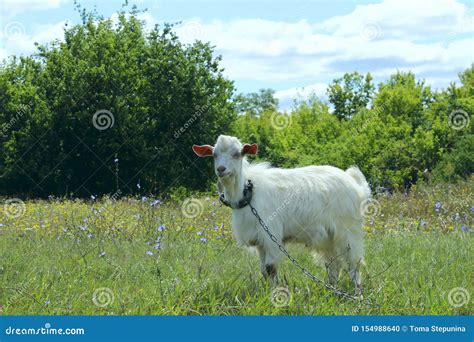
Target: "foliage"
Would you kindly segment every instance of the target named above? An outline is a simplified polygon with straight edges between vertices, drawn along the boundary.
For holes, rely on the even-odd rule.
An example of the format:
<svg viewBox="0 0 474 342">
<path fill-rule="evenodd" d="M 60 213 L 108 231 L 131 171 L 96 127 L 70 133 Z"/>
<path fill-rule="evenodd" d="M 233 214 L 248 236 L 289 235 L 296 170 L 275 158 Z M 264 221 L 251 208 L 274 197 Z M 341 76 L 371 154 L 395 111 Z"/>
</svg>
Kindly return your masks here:
<svg viewBox="0 0 474 342">
<path fill-rule="evenodd" d="M 83 12 L 83 24 L 65 29 L 63 42 L 54 42 L 48 46 L 39 46 L 37 56 L 12 58 L 0 68 L 0 125 L 3 133 L 0 137 L 0 188 L 3 193 L 43 196 L 52 195 L 88 196 L 92 194 L 112 193 L 120 189 L 123 194 L 139 192 L 162 192 L 176 184 L 192 188 L 205 187 L 210 169 L 207 164 L 192 157 L 190 146 L 198 141 L 213 141 L 217 134 L 226 132 L 235 114 L 233 103 L 229 101 L 233 93 L 233 84 L 223 77 L 219 57 L 215 57 L 210 45 L 199 42 L 189 45 L 182 45 L 173 32 L 171 25 L 157 26 L 150 32 L 145 32 L 143 24 L 134 13 L 119 12 L 118 23 Z M 105 109 L 109 112 L 107 129 L 97 129 L 101 122 L 95 119 L 94 114 Z"/>
<path fill-rule="evenodd" d="M 331 105 L 335 107 L 332 113 L 329 107 L 315 97 L 297 102 L 291 112 L 286 127 L 279 126 L 276 118 L 282 115 L 269 108 L 258 117 L 248 112 L 240 116 L 234 126 L 235 134 L 247 142 L 258 142 L 262 148 L 259 155 L 278 166 L 291 167 L 315 164 L 328 164 L 346 168 L 354 164 L 359 166 L 372 184 L 372 188 L 407 189 L 419 181 L 452 181 L 469 176 L 474 171 L 473 152 L 473 124 L 470 118 L 474 112 L 474 75 L 472 67 L 460 74 L 461 86 L 457 87 L 453 85 L 447 90 L 434 92 L 421 81 L 417 81 L 412 73 L 396 72 L 387 82 L 378 84 L 377 91 L 371 91 L 369 74 L 365 79 L 357 73 L 351 73 L 333 83 L 329 88 Z"/>
</svg>

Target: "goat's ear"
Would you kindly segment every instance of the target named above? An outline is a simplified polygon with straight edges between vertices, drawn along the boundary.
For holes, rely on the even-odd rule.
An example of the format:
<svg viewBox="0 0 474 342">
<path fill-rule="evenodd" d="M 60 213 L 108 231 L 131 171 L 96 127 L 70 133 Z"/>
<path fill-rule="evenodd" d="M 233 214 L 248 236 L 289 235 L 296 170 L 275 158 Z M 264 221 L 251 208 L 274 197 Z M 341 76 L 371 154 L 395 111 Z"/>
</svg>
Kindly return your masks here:
<svg viewBox="0 0 474 342">
<path fill-rule="evenodd" d="M 197 145 L 193 145 L 192 148 L 195 154 L 201 157 L 212 156 L 213 152 L 213 146 L 207 145 L 201 145 L 203 146 Z"/>
<path fill-rule="evenodd" d="M 257 144 L 246 144 L 242 147 L 241 154 L 244 155 L 248 154 L 252 155 L 256 155 L 258 150 L 258 148 Z"/>
</svg>

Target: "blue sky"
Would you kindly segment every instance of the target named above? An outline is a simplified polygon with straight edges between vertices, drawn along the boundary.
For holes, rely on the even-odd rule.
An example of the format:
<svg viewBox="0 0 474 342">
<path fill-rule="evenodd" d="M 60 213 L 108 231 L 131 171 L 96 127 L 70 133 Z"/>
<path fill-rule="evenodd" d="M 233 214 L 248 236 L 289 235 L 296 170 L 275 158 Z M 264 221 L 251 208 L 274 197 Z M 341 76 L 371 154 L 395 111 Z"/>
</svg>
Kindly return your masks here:
<svg viewBox="0 0 474 342">
<path fill-rule="evenodd" d="M 312 93 L 324 98 L 326 85 L 333 79 L 351 71 L 371 72 L 377 82 L 385 80 L 396 70 L 410 70 L 435 88 L 446 87 L 450 82 L 458 80 L 457 75 L 474 61 L 474 1 L 444 0 L 325 1 L 319 0 L 274 1 L 267 0 L 247 1 L 161 1 L 139 0 L 130 3 L 149 10 L 141 16 L 150 27 L 157 23 L 182 21 L 175 29 L 183 41 L 192 42 L 195 38 L 212 42 L 216 47 L 216 52 L 222 55 L 226 75 L 235 82 L 238 92 L 251 92 L 263 88 L 274 88 L 282 109 L 288 109 L 296 96 L 304 97 Z M 74 10 L 73 1 L 55 0 L 1 0 L 0 59 L 12 54 L 28 54 L 34 51 L 34 42 L 44 43 L 62 36 L 62 28 L 66 21 L 72 24 L 79 23 L 79 16 Z M 84 8 L 96 9 L 106 17 L 112 16 L 121 6 L 122 1 L 80 1 Z"/>
</svg>

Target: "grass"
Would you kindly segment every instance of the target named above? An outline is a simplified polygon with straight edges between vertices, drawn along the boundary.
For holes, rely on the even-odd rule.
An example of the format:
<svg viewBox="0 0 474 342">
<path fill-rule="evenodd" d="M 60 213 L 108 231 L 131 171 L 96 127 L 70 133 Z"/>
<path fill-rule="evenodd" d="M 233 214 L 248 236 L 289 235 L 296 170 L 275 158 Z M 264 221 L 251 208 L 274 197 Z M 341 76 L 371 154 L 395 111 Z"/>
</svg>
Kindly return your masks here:
<svg viewBox="0 0 474 342">
<path fill-rule="evenodd" d="M 254 252 L 236 245 L 230 230 L 230 210 L 213 202 L 215 198 L 202 197 L 184 205 L 177 201 L 155 204 L 153 198 L 102 199 L 98 201 L 65 200 L 27 201 L 25 213 L 16 218 L 8 214 L 8 208 L 0 212 L 0 310 L 3 315 L 57 315 L 61 314 L 138 315 L 148 314 L 157 315 L 203 314 L 230 315 L 288 314 L 293 315 L 399 314 L 468 315 L 473 313 L 473 303 L 462 301 L 466 292 L 474 297 L 473 274 L 473 179 L 457 185 L 415 188 L 409 194 L 379 195 L 367 222 L 366 263 L 364 270 L 364 299 L 370 299 L 372 305 L 340 298 L 307 278 L 287 260 L 281 265 L 282 284 L 272 286 L 259 275 L 258 259 Z M 326 279 L 325 270 L 315 266 L 309 253 L 299 246 L 290 246 L 291 253 L 320 278 Z M 339 287 L 348 291 L 353 289 L 346 272 L 340 282 Z M 454 288 L 463 288 L 464 293 L 453 295 Z"/>
</svg>

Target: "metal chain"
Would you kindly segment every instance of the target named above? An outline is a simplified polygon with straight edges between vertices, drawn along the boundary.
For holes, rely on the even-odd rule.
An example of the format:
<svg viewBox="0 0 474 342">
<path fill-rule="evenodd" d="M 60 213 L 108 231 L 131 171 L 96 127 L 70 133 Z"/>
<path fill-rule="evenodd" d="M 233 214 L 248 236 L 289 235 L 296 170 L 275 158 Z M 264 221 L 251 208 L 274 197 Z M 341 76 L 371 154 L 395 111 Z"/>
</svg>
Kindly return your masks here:
<svg viewBox="0 0 474 342">
<path fill-rule="evenodd" d="M 356 296 L 351 295 L 345 292 L 340 290 L 329 284 L 328 284 L 314 275 L 307 269 L 303 266 L 292 256 L 289 253 L 283 245 L 279 243 L 276 237 L 270 230 L 258 213 L 256 209 L 249 203 L 251 210 L 254 215 L 258 220 L 261 226 L 270 238 L 278 247 L 283 254 L 298 268 L 308 277 L 314 281 L 319 283 L 339 296 L 353 300 L 357 300 L 360 299 Z"/>
</svg>

